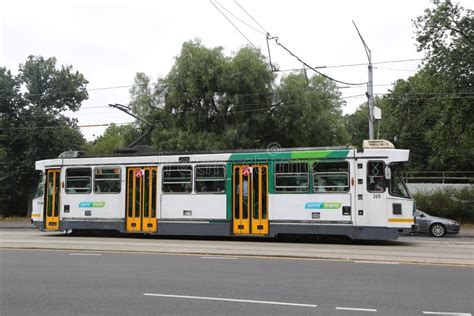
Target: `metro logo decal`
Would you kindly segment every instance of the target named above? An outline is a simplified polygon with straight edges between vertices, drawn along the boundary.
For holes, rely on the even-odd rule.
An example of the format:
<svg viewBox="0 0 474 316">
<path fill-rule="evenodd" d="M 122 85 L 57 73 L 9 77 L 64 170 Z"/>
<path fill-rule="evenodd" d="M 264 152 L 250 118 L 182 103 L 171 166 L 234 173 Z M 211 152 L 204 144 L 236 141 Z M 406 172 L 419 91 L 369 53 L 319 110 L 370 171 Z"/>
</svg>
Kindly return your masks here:
<svg viewBox="0 0 474 316">
<path fill-rule="evenodd" d="M 105 206 L 105 202 L 80 202 L 79 204 L 79 208 L 103 208 Z"/>
<path fill-rule="evenodd" d="M 338 202 L 309 202 L 305 204 L 305 209 L 338 209 L 341 207 L 342 203 Z"/>
</svg>

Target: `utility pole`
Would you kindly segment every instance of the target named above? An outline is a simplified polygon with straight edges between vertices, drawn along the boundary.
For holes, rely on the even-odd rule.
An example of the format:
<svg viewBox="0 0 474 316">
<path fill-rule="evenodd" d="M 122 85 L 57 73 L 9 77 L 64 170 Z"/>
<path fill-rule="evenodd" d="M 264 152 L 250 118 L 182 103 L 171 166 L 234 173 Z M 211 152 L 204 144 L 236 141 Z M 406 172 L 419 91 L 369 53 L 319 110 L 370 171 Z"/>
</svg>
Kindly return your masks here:
<svg viewBox="0 0 474 316">
<path fill-rule="evenodd" d="M 369 131 L 369 140 L 374 140 L 374 120 L 375 122 L 374 114 L 374 110 L 373 87 L 373 68 L 371 58 L 371 51 L 368 47 L 357 27 L 354 21 L 352 21 L 361 40 L 364 46 L 368 59 L 368 74 L 367 93 L 366 93 L 368 100 L 368 109 Z"/>
</svg>

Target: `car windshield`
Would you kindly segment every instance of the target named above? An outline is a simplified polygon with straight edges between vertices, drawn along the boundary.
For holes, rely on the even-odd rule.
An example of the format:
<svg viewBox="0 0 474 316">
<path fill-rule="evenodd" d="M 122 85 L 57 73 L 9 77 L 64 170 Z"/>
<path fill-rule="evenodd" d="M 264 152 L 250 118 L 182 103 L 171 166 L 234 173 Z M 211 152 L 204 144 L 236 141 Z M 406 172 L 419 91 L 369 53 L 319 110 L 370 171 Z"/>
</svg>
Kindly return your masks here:
<svg viewBox="0 0 474 316">
<path fill-rule="evenodd" d="M 390 167 L 391 171 L 390 188 L 390 194 L 394 196 L 397 196 L 407 198 L 411 198 L 410 194 L 402 178 L 403 163 L 397 163 L 395 164 L 391 164 Z"/>
<path fill-rule="evenodd" d="M 419 210 L 416 211 L 416 216 L 420 217 L 421 216 L 431 216 L 425 212 L 423 212 Z"/>
</svg>

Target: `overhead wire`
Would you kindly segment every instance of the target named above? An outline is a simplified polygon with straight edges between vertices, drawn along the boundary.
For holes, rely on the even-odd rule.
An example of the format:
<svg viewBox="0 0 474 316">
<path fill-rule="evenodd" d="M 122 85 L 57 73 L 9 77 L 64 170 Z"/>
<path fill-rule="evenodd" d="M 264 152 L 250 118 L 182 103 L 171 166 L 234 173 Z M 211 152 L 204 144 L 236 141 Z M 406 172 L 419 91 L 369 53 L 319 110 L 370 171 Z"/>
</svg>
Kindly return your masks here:
<svg viewBox="0 0 474 316">
<path fill-rule="evenodd" d="M 375 67 L 373 68 L 379 70 L 384 70 L 399 71 L 403 71 L 416 72 L 420 70 L 418 69 L 402 69 L 398 68 L 382 67 Z"/>
<path fill-rule="evenodd" d="M 259 33 L 263 35 L 266 35 L 266 33 L 261 31 L 254 27 L 249 24 L 238 17 L 229 10 L 216 0 L 212 0 L 217 4 L 224 10 L 229 14 L 233 16 L 236 19 L 248 27 Z"/>
<path fill-rule="evenodd" d="M 340 68 L 355 67 L 364 66 L 368 66 L 368 63 L 356 63 L 352 64 L 345 64 L 333 65 L 325 66 L 327 65 L 319 66 L 315 66 L 313 67 L 319 69 Z M 408 59 L 392 60 L 388 61 L 372 62 L 373 65 L 379 64 L 396 63 L 403 63 L 405 62 L 420 61 L 424 59 L 420 58 L 415 58 L 413 59 Z M 303 69 L 301 68 L 295 68 L 291 69 L 281 69 L 277 71 L 279 72 L 283 72 L 300 71 Z M 387 69 L 389 68 L 379 67 L 377 68 L 382 69 Z"/>
<path fill-rule="evenodd" d="M 258 48 L 254 45 L 252 41 L 251 42 L 244 33 L 226 16 L 222 10 L 220 10 L 212 0 L 210 0 L 210 2 L 224 17 L 244 38 L 250 43 L 255 50 L 263 56 Z"/>
<path fill-rule="evenodd" d="M 305 62 L 299 57 L 295 54 L 289 49 L 278 41 L 278 37 L 272 35 L 264 28 L 261 25 L 245 8 L 236 1 L 238 0 L 234 0 L 234 1 L 242 10 L 245 13 L 258 25 L 266 32 L 266 36 L 267 40 L 274 40 L 276 44 L 282 48 L 288 53 L 295 58 L 301 63 L 308 68 L 327 79 L 343 84 L 350 85 L 358 86 L 361 85 L 366 85 L 367 83 L 368 82 L 358 83 L 354 83 L 338 80 L 319 71 Z"/>
<path fill-rule="evenodd" d="M 249 13 L 236 1 L 238 0 L 234 0 L 234 3 L 241 8 L 242 11 L 244 12 L 266 33 L 264 34 L 269 34 L 269 32 Z"/>
<path fill-rule="evenodd" d="M 366 85 L 367 83 L 368 82 L 359 83 L 355 83 L 338 80 L 319 71 L 305 62 L 299 57 L 286 47 L 280 43 L 278 41 L 278 37 L 273 37 L 271 38 L 275 40 L 275 43 L 286 51 L 292 56 L 294 57 L 300 62 L 308 68 L 312 70 L 325 78 L 335 82 L 347 85 L 356 86 Z"/>
<path fill-rule="evenodd" d="M 386 98 L 391 99 L 410 99 L 415 100 L 440 99 L 473 99 L 474 95 L 470 95 L 458 96 L 452 95 L 424 97 L 395 96 L 395 97 L 385 95 L 385 99 Z M 251 109 L 237 110 L 232 111 L 233 114 L 240 113 L 248 113 L 269 110 L 276 108 L 280 106 L 297 106 L 307 104 L 305 103 L 290 103 L 286 104 L 273 104 L 269 106 L 255 109 Z M 0 130 L 26 130 L 43 129 L 66 128 L 70 128 L 71 126 L 64 125 L 62 126 L 32 126 L 12 127 L 8 127 L 0 128 Z M 132 122 L 104 123 L 92 124 L 80 125 L 76 126 L 80 128 L 99 127 L 106 127 L 113 124 L 118 125 L 132 124 L 136 121 L 130 121 Z M 198 118 L 201 117 L 207 118 L 210 116 L 208 114 L 186 115 L 185 113 L 184 119 Z M 358 95 L 353 95 L 339 98 L 343 99 L 365 97 L 365 94 L 360 94 Z M 261 103 L 236 105 L 239 107 L 248 107 L 258 105 L 262 105 Z M 167 122 L 169 119 L 156 120 L 155 123 Z M 384 96 L 383 94 L 375 94 L 378 95 Z"/>
<path fill-rule="evenodd" d="M 240 109 L 234 110 L 230 113 L 243 113 L 256 112 L 265 110 L 269 110 L 281 106 L 297 106 L 307 104 L 305 103 L 288 103 L 286 104 L 273 104 L 269 106 L 255 109 Z M 0 130 L 23 130 L 40 129 L 63 128 L 68 128 L 72 126 L 62 125 L 64 126 L 47 126 L 39 127 L 35 126 L 13 127 L 8 127 L 0 128 Z M 116 125 L 123 124 L 131 124 L 136 122 L 134 121 L 130 122 L 110 123 L 103 123 L 80 125 L 76 126 L 80 128 L 97 127 L 105 127 L 115 123 Z M 234 105 L 240 108 L 243 107 L 254 107 L 257 105 L 265 105 L 262 103 L 249 103 L 247 104 L 240 104 Z M 204 115 L 200 114 L 194 115 L 185 115 L 185 119 L 201 117 L 208 117 L 208 114 Z M 169 120 L 167 119 L 153 121 L 155 123 L 165 122 Z M 354 95 L 349 97 L 355 97 Z M 341 99 L 345 99 L 342 96 Z"/>
<path fill-rule="evenodd" d="M 109 86 L 93 88 L 88 88 L 84 90 L 88 92 L 110 90 L 128 88 L 153 85 L 155 83 L 151 83 L 144 84 L 146 83 L 140 84 L 123 85 L 115 86 Z M 367 66 L 367 63 L 361 63 L 359 64 L 347 64 L 324 66 L 316 66 L 313 68 L 340 68 L 356 66 Z M 384 61 L 378 62 L 373 62 L 373 64 L 377 64 L 394 63 L 414 61 L 423 59 L 401 59 L 399 60 Z M 275 72 L 284 72 L 299 71 L 303 71 L 303 68 L 294 68 L 292 69 L 281 69 Z M 30 93 L 29 96 L 42 96 L 44 93 Z M 58 91 L 54 94 L 66 94 L 71 92 L 65 91 Z M 0 98 L 9 98 L 8 96 L 4 95 L 0 95 Z M 239 75 L 245 72 L 238 72 L 233 75 Z M 384 85 L 392 85 L 390 84 L 380 84 L 379 86 Z M 377 86 L 379 85 L 375 85 L 373 86 Z"/>
</svg>

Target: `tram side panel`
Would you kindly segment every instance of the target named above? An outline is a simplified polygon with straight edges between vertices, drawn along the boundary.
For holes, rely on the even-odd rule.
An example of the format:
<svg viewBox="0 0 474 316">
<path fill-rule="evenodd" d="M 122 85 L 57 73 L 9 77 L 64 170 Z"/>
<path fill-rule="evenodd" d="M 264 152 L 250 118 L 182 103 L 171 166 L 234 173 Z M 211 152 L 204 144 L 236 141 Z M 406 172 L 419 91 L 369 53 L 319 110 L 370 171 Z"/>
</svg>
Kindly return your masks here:
<svg viewBox="0 0 474 316">
<path fill-rule="evenodd" d="M 308 229 L 304 229 L 301 233 L 320 234 L 329 233 L 327 229 L 320 229 L 321 225 L 352 225 L 351 214 L 351 193 L 322 193 L 300 194 L 270 194 L 269 208 L 271 209 L 270 218 L 272 227 L 276 225 L 283 226 L 308 226 Z M 292 230 L 296 233 L 297 229 Z"/>
<path fill-rule="evenodd" d="M 200 176 L 206 175 L 206 169 L 199 173 L 197 168 L 221 168 L 225 169 L 226 164 L 220 163 L 213 164 L 196 164 L 178 165 L 168 164 L 160 166 L 158 189 L 157 191 L 159 203 L 158 234 L 179 235 L 198 235 L 221 236 L 230 235 L 230 222 L 227 218 L 227 198 L 224 172 L 222 182 L 216 186 L 216 192 L 201 192 L 210 190 L 205 188 L 205 184 L 199 184 Z M 207 182 L 208 186 L 213 185 Z"/>
<path fill-rule="evenodd" d="M 126 189 L 125 184 L 125 168 L 120 166 L 108 167 L 98 166 L 90 167 L 90 175 L 87 168 L 67 167 L 63 169 L 61 177 L 62 183 L 61 194 L 62 198 L 60 214 L 60 230 L 75 229 L 99 229 L 124 231 L 125 206 L 125 193 Z M 112 170 L 118 177 L 112 181 L 104 177 L 107 181 L 101 182 L 102 173 L 111 172 Z M 113 188 L 109 187 L 113 184 Z"/>
<path fill-rule="evenodd" d="M 294 160 L 284 161 L 275 161 L 272 165 L 270 178 L 272 190 L 269 198 L 270 220 L 270 229 L 271 235 L 284 234 L 339 235 L 353 236 L 353 197 L 355 190 L 351 183 L 351 177 L 353 170 L 351 160 L 323 160 L 310 161 L 306 166 L 306 162 L 302 162 Z M 288 166 L 278 166 L 288 162 Z M 289 182 L 288 177 L 293 178 Z"/>
<path fill-rule="evenodd" d="M 356 180 L 355 223 L 358 228 L 355 238 L 360 239 L 396 239 L 400 233 L 409 231 L 414 222 L 413 215 L 413 201 L 410 196 L 403 197 L 396 194 L 394 178 L 386 178 L 390 172 L 387 171 L 393 163 L 404 162 L 408 160 L 408 154 L 402 151 L 398 151 L 393 153 L 388 152 L 388 158 L 383 159 L 370 157 L 379 157 L 383 154 L 387 155 L 387 152 L 382 153 L 376 152 L 366 153 L 367 157 L 363 157 L 356 159 Z"/>
</svg>

